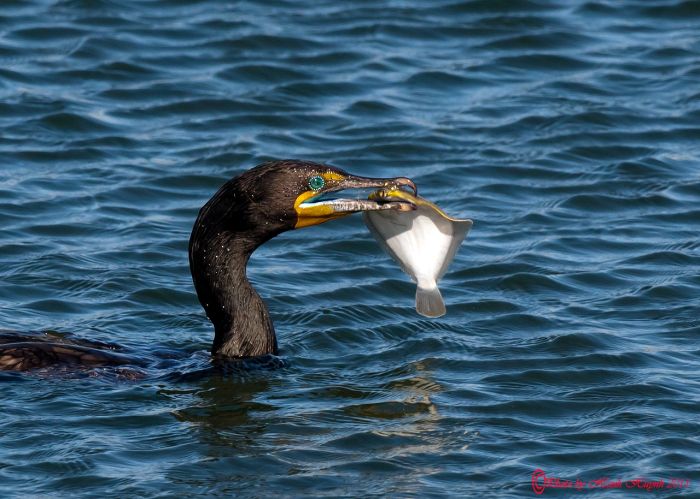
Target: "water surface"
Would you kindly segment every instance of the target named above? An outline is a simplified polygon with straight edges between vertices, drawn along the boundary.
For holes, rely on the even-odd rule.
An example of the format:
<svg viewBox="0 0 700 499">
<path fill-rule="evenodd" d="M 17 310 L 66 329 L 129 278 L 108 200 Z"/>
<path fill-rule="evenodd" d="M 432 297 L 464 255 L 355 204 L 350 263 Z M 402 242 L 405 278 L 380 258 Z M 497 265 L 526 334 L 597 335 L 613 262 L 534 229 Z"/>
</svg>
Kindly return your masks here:
<svg viewBox="0 0 700 499">
<path fill-rule="evenodd" d="M 700 6 L 691 0 L 592 0 L 271 2 L 38 0 L 1 2 L 0 15 L 0 329 L 50 331 L 113 343 L 156 363 L 135 381 L 109 370 L 0 375 L 3 397 L 0 422 L 0 495 L 11 497 L 354 496 L 434 496 L 529 497 L 534 469 L 565 479 L 690 479 L 690 488 L 652 492 L 653 497 L 700 494 L 700 241 Z M 268 302 L 288 368 L 181 380 L 167 374 L 193 372 L 206 366 L 212 331 L 198 303 L 188 274 L 187 240 L 198 209 L 226 179 L 264 160 L 289 157 L 326 161 L 360 175 L 413 177 L 424 195 L 452 214 L 476 221 L 442 286 L 449 314 L 433 321 L 413 311 L 414 286 L 376 245 L 358 216 L 270 240 L 251 260 L 249 275 Z M 586 498 L 648 494 L 641 491 L 586 489 Z M 568 497 L 579 492 L 547 490 L 546 495 Z"/>
</svg>

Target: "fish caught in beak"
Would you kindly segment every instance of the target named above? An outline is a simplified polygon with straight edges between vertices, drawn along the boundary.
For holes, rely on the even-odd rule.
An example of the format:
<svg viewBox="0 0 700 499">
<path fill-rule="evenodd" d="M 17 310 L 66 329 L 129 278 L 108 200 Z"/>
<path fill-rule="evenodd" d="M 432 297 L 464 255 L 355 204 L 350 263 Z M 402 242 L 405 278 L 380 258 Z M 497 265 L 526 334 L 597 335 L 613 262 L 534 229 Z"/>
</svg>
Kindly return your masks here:
<svg viewBox="0 0 700 499">
<path fill-rule="evenodd" d="M 417 285 L 416 296 L 416 311 L 427 317 L 439 317 L 447 312 L 438 284 L 454 258 L 460 246 L 474 223 L 470 220 L 450 217 L 436 205 L 427 200 L 403 190 L 384 189 L 373 193 L 370 198 L 381 203 L 394 203 L 400 200 L 411 204 L 414 208 L 408 212 L 386 211 L 370 211 L 363 214 L 365 222 L 370 231 L 383 249 L 392 257 Z"/>
</svg>

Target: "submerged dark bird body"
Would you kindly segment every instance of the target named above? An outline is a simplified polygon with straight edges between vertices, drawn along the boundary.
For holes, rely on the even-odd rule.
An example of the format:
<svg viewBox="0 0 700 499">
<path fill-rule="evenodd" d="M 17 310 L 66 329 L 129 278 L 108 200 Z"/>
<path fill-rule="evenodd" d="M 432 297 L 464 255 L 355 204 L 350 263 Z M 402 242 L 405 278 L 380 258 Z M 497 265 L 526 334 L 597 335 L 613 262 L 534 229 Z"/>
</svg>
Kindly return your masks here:
<svg viewBox="0 0 700 499">
<path fill-rule="evenodd" d="M 409 203 L 398 201 L 385 202 L 353 199 L 319 199 L 323 195 L 347 189 L 368 188 L 372 189 L 410 187 L 415 193 L 415 185 L 407 178 L 380 179 L 357 177 L 329 165 L 293 160 L 286 160 L 262 164 L 228 181 L 201 209 L 194 225 L 189 244 L 189 260 L 194 285 L 199 299 L 215 330 L 211 353 L 215 362 L 278 354 L 278 347 L 273 325 L 266 305 L 247 278 L 246 267 L 251 254 L 261 245 L 282 232 L 315 225 L 356 212 L 387 209 L 406 210 L 415 208 Z M 88 343 L 44 341 L 34 341 L 16 334 L 0 336 L 0 370 L 23 370 L 59 364 L 74 364 L 96 366 L 138 363 L 129 357 Z"/>
<path fill-rule="evenodd" d="M 89 367 L 96 367 L 110 365 L 139 364 L 138 359 L 133 359 L 118 352 L 119 346 L 100 342 L 81 340 L 73 340 L 63 335 L 51 332 L 36 334 L 21 334 L 9 331 L 1 331 L 0 336 L 0 370 L 22 371 L 54 365 L 77 365 Z"/>
</svg>

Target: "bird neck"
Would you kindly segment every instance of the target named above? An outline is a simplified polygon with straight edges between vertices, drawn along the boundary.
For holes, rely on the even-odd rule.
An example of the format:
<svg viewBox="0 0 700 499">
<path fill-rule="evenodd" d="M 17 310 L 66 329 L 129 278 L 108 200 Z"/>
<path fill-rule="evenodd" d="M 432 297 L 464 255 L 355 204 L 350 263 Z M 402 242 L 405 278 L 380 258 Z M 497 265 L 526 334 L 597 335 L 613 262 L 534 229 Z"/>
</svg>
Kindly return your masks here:
<svg viewBox="0 0 700 499">
<path fill-rule="evenodd" d="M 273 326 L 266 305 L 247 278 L 246 267 L 250 256 L 260 243 L 246 234 L 227 231 L 212 234 L 209 230 L 201 231 L 194 230 L 190 243 L 190 263 L 194 282 L 198 297 L 215 329 L 215 335 L 212 347 L 212 355 L 221 358 L 243 358 L 278 353 L 277 342 Z"/>
</svg>

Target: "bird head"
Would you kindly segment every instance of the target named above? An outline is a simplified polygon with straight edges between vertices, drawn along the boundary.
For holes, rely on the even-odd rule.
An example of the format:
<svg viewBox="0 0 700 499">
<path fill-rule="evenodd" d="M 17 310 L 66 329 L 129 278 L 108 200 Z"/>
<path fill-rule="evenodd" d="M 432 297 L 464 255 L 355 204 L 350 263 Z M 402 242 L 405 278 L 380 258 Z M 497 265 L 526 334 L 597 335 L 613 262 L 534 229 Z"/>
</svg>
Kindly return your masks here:
<svg viewBox="0 0 700 499">
<path fill-rule="evenodd" d="M 379 210 L 407 210 L 416 209 L 413 204 L 403 199 L 388 200 L 350 197 L 344 197 L 340 191 L 356 190 L 398 189 L 408 186 L 415 194 L 416 186 L 410 179 L 402 177 L 392 178 L 369 178 L 352 175 L 338 168 L 323 164 L 294 160 L 286 160 L 266 163 L 247 171 L 235 179 L 237 198 L 245 204 L 245 214 L 238 212 L 238 216 L 244 215 L 249 226 L 260 228 L 267 227 L 272 233 L 316 225 L 357 212 Z"/>
</svg>

